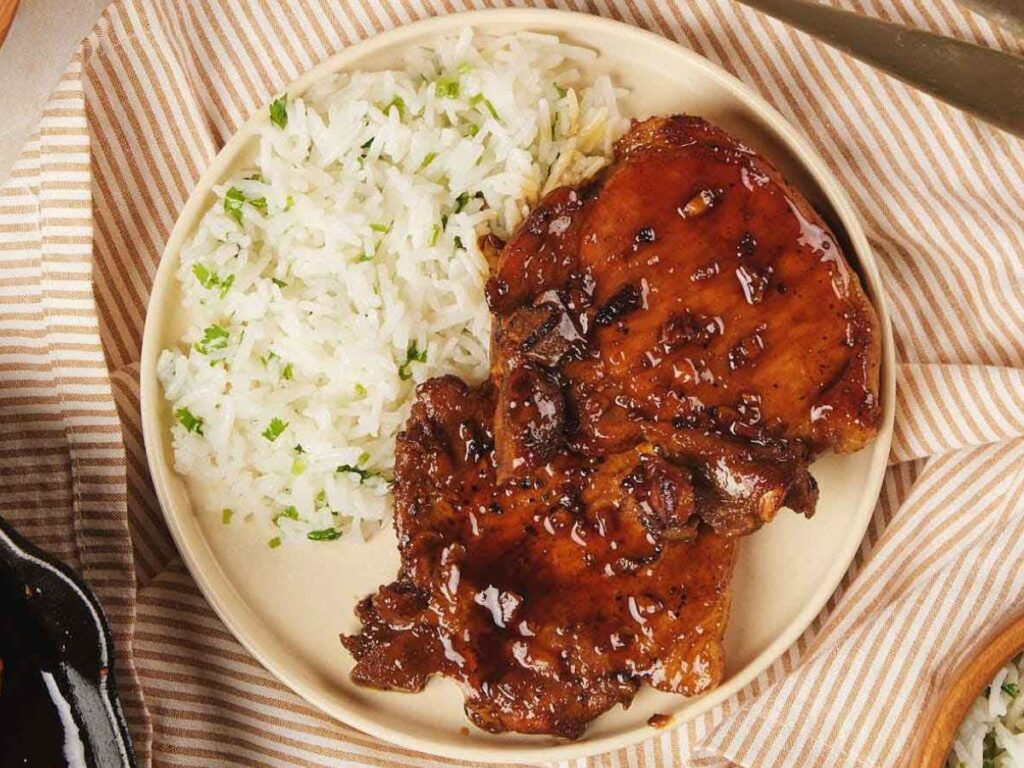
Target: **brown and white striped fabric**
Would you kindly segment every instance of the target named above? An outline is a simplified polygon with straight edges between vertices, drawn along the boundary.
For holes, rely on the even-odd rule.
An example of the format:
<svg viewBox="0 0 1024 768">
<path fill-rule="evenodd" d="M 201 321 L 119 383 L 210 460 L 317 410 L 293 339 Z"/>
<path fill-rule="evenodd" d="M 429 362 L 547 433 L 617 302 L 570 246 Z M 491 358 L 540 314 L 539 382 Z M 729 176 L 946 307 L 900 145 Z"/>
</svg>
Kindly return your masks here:
<svg viewBox="0 0 1024 768">
<path fill-rule="evenodd" d="M 34 136 L 0 192 L 0 512 L 36 542 L 82 571 L 101 599 L 113 627 L 119 652 L 118 679 L 142 766 L 436 766 L 452 764 L 396 749 L 327 719 L 273 680 L 235 641 L 198 593 L 167 535 L 147 474 L 138 409 L 138 362 L 147 296 L 164 242 L 196 179 L 234 129 L 300 73 L 349 44 L 417 18 L 469 8 L 459 0 L 125 0 L 110 7 L 69 67 Z M 770 671 L 712 714 L 639 746 L 579 763 L 616 768 L 904 766 L 929 704 L 954 668 L 1024 603 L 1024 144 L 728 0 L 569 0 L 558 7 L 605 15 L 654 30 L 717 62 L 757 90 L 809 137 L 854 199 L 879 260 L 891 303 L 900 366 L 896 440 L 882 498 L 856 561 L 822 616 Z M 841 0 L 848 8 L 1020 54 L 1023 44 L 947 0 Z"/>
</svg>

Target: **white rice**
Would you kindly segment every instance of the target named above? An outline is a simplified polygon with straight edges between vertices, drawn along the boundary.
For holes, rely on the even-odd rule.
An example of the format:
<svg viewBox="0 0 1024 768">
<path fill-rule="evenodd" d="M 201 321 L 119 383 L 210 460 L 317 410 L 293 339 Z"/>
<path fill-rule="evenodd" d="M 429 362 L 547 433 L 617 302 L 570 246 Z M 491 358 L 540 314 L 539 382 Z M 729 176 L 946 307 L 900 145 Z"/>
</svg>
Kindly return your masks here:
<svg viewBox="0 0 1024 768">
<path fill-rule="evenodd" d="M 948 768 L 1024 768 L 1024 659 L 1018 657 L 997 673 L 989 686 L 973 704 L 959 730 L 947 761 Z"/>
<path fill-rule="evenodd" d="M 364 533 L 388 517 L 395 436 L 406 420 L 418 381 L 449 372 L 477 382 L 487 375 L 490 321 L 483 290 L 489 270 L 476 239 L 487 231 L 506 238 L 544 191 L 588 177 L 609 161 L 613 141 L 626 127 L 616 104 L 620 94 L 606 77 L 583 84 L 578 66 L 595 54 L 543 35 L 474 36 L 469 32 L 408 53 L 405 70 L 332 76 L 299 97 L 277 99 L 260 134 L 257 164 L 215 188 L 217 199 L 182 252 L 178 277 L 188 328 L 178 346 L 161 353 L 157 372 L 176 420 L 172 428 L 176 471 L 187 477 L 195 504 L 232 525 L 244 520 L 260 524 L 271 546 L 294 540 L 329 540 L 358 520 Z"/>
</svg>

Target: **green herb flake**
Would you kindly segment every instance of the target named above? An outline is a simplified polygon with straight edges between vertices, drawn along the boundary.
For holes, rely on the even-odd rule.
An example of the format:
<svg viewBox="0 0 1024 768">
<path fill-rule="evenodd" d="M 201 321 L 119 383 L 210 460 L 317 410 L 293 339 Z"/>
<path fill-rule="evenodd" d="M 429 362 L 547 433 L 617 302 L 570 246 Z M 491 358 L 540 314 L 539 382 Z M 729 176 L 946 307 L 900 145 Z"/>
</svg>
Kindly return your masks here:
<svg viewBox="0 0 1024 768">
<path fill-rule="evenodd" d="M 357 397 L 365 397 L 367 394 L 367 390 L 365 386 L 357 382 L 354 387 L 354 392 Z"/>
<path fill-rule="evenodd" d="M 402 97 L 396 95 L 383 110 L 384 114 L 388 114 L 393 106 L 398 112 L 400 119 L 404 118 L 406 105 Z"/>
<path fill-rule="evenodd" d="M 258 210 L 264 215 L 266 215 L 268 206 L 267 201 L 265 197 L 261 197 L 249 200 L 248 201 L 251 205 Z"/>
<path fill-rule="evenodd" d="M 286 506 L 273 518 L 275 522 L 282 517 L 294 520 L 298 520 L 300 518 L 296 507 L 292 506 Z"/>
<path fill-rule="evenodd" d="M 1012 683 L 1003 683 L 1001 686 L 1001 690 L 1012 698 L 1016 699 L 1020 693 L 1020 689 L 1018 684 Z"/>
<path fill-rule="evenodd" d="M 480 129 L 477 124 L 470 124 L 467 129 L 468 134 L 472 137 L 475 137 L 478 133 Z"/>
<path fill-rule="evenodd" d="M 223 328 L 217 324 L 213 324 L 204 329 L 204 334 L 202 339 L 194 344 L 194 348 L 201 354 L 207 355 L 212 350 L 221 350 L 226 348 L 230 334 Z"/>
<path fill-rule="evenodd" d="M 268 547 L 272 549 L 275 549 L 281 546 L 281 538 L 278 536 L 270 539 L 267 543 Z"/>
<path fill-rule="evenodd" d="M 219 279 L 216 272 L 209 269 L 200 263 L 195 263 L 192 268 L 192 272 L 202 287 L 208 289 L 212 288 L 219 284 Z"/>
<path fill-rule="evenodd" d="M 283 288 L 287 287 L 288 283 L 284 281 L 274 277 L 272 277 L 271 280 L 274 284 L 280 288 Z"/>
<path fill-rule="evenodd" d="M 566 96 L 568 92 L 566 88 L 563 87 L 556 83 L 555 82 L 554 86 L 559 97 L 562 98 Z"/>
<path fill-rule="evenodd" d="M 472 70 L 472 66 L 467 62 L 463 62 L 458 65 L 457 70 L 458 74 L 466 74 Z"/>
<path fill-rule="evenodd" d="M 428 244 L 431 248 L 437 244 L 441 232 L 441 228 L 439 224 L 434 224 Z"/>
<path fill-rule="evenodd" d="M 305 461 L 299 457 L 293 459 L 291 467 L 291 474 L 294 476 L 298 476 L 304 473 L 307 467 L 307 465 Z"/>
<path fill-rule="evenodd" d="M 437 81 L 435 87 L 435 92 L 438 97 L 447 98 L 458 98 L 460 90 L 458 79 L 442 78 Z"/>
<path fill-rule="evenodd" d="M 352 473 L 358 475 L 361 483 L 366 481 L 368 479 L 376 476 L 375 472 L 370 470 L 364 469 L 358 466 L 347 464 L 337 466 L 336 473 Z"/>
<path fill-rule="evenodd" d="M 329 541 L 337 539 L 342 535 L 340 531 L 334 528 L 329 528 L 318 530 L 307 532 L 307 539 L 314 541 Z"/>
<path fill-rule="evenodd" d="M 294 448 L 294 450 L 297 454 L 301 454 L 306 453 L 301 445 L 302 444 L 296 444 Z"/>
<path fill-rule="evenodd" d="M 427 350 L 419 351 L 415 342 L 412 342 L 407 349 L 406 361 L 399 367 L 399 375 L 402 380 L 407 380 L 412 377 L 411 366 L 413 362 L 423 363 L 427 361 Z"/>
<path fill-rule="evenodd" d="M 263 437 L 272 442 L 278 438 L 288 426 L 288 422 L 285 422 L 275 416 L 270 422 L 267 428 L 261 433 Z"/>
<path fill-rule="evenodd" d="M 429 166 L 437 156 L 437 152 L 429 152 L 424 158 L 419 167 L 418 170 L 422 170 Z"/>
<path fill-rule="evenodd" d="M 287 95 L 284 95 L 271 102 L 269 109 L 270 118 L 272 123 L 280 129 L 284 129 L 288 123 L 287 104 Z"/>
<path fill-rule="evenodd" d="M 233 515 L 233 511 L 229 508 L 225 508 L 222 512 L 222 524 L 226 525 L 230 524 Z"/>
<path fill-rule="evenodd" d="M 499 120 L 499 115 L 494 106 L 489 99 L 484 99 L 484 103 L 488 111 L 495 120 Z"/>
<path fill-rule="evenodd" d="M 455 201 L 456 205 L 455 212 L 458 213 L 462 211 L 468 203 L 470 199 L 470 196 L 468 192 L 464 192 L 457 196 Z"/>
<path fill-rule="evenodd" d="M 295 201 L 293 195 L 288 195 L 286 198 L 284 210 L 285 212 L 289 211 L 293 208 Z"/>
<path fill-rule="evenodd" d="M 357 461 L 358 465 L 363 465 L 369 462 L 370 458 L 370 454 L 367 452 L 362 452 Z"/>
<path fill-rule="evenodd" d="M 321 508 L 327 505 L 327 497 L 326 492 L 323 488 L 314 496 L 314 504 L 317 509 Z"/>
<path fill-rule="evenodd" d="M 292 380 L 294 375 L 293 363 L 288 363 L 283 369 L 281 375 L 284 380 Z"/>
<path fill-rule="evenodd" d="M 233 218 L 240 224 L 242 223 L 242 207 L 246 199 L 244 193 L 236 187 L 231 187 L 226 193 L 224 199 L 224 209 L 227 214 Z"/>
<path fill-rule="evenodd" d="M 389 232 L 392 226 L 378 223 L 370 223 L 370 229 L 376 232 L 385 234 Z"/>
<path fill-rule="evenodd" d="M 235 277 L 234 275 L 229 275 L 225 280 L 221 282 L 219 293 L 220 298 L 224 298 L 234 283 Z"/>
<path fill-rule="evenodd" d="M 203 429 L 204 422 L 202 418 L 196 416 L 187 408 L 182 407 L 176 410 L 174 414 L 177 421 L 184 426 L 189 433 L 194 433 L 202 436 L 204 434 Z"/>
</svg>

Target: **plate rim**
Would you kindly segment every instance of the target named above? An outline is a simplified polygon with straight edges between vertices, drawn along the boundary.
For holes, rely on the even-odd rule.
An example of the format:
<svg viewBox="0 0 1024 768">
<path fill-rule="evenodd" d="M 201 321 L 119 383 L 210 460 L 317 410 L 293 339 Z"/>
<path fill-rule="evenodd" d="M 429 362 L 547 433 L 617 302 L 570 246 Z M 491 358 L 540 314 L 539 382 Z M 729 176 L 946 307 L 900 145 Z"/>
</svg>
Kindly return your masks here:
<svg viewBox="0 0 1024 768">
<path fill-rule="evenodd" d="M 759 94 L 722 67 L 676 41 L 637 26 L 593 14 L 549 8 L 496 8 L 430 16 L 363 39 L 333 54 L 286 85 L 280 92 L 301 93 L 322 76 L 339 71 L 379 49 L 430 33 L 443 34 L 467 26 L 517 22 L 522 28 L 563 33 L 567 27 L 585 33 L 587 27 L 630 38 L 651 48 L 652 54 L 660 49 L 688 59 L 690 63 L 738 95 L 783 142 L 788 152 L 821 188 L 849 237 L 858 270 L 865 276 L 882 334 L 880 394 L 883 414 L 867 479 L 870 492 L 852 522 L 860 537 L 851 536 L 819 583 L 819 587 L 792 621 L 762 651 L 722 685 L 701 697 L 701 704 L 684 719 L 673 717 L 672 729 L 707 713 L 767 671 L 808 628 L 838 587 L 862 543 L 880 493 L 892 439 L 895 401 L 895 354 L 888 304 L 875 258 L 849 196 L 808 140 Z M 147 462 L 161 511 L 178 551 L 205 599 L 239 642 L 282 684 L 330 717 L 396 746 L 435 756 L 492 763 L 556 761 L 581 758 L 631 746 L 659 735 L 659 731 L 642 725 L 590 740 L 551 745 L 461 745 L 419 737 L 377 722 L 353 709 L 325 701 L 312 685 L 281 668 L 244 626 L 245 622 L 218 590 L 180 521 L 168 489 L 174 461 L 166 461 L 159 416 L 161 399 L 155 371 L 159 349 L 160 312 L 154 308 L 175 276 L 174 264 L 187 237 L 193 232 L 211 190 L 259 127 L 269 120 L 263 105 L 242 123 L 199 176 L 168 237 L 155 274 L 147 306 L 140 363 L 140 407 Z"/>
</svg>

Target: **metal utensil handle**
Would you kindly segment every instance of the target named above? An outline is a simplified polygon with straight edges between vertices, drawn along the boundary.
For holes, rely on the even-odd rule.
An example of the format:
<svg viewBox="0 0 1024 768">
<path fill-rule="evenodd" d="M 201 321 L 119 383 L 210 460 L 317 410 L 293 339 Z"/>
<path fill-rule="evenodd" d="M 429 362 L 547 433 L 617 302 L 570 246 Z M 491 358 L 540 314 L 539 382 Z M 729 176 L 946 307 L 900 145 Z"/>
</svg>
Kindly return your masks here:
<svg viewBox="0 0 1024 768">
<path fill-rule="evenodd" d="M 955 0 L 960 4 L 990 19 L 1018 37 L 1024 38 L 1024 0 Z"/>
<path fill-rule="evenodd" d="M 1018 136 L 1024 137 L 1024 59 L 977 45 L 819 4 L 810 0 L 738 0 L 746 5 L 780 20 L 947 103 Z"/>
</svg>

